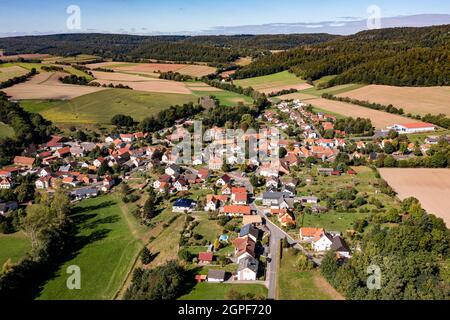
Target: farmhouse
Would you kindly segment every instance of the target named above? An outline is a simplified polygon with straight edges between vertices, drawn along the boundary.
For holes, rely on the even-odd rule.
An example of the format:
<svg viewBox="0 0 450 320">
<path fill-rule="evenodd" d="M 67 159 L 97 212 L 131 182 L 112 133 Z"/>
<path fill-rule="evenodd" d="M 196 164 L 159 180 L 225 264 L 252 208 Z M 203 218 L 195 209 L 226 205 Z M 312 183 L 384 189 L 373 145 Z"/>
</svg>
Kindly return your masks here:
<svg viewBox="0 0 450 320">
<path fill-rule="evenodd" d="M 435 131 L 435 127 L 433 124 L 421 122 L 420 122 L 415 123 L 401 124 L 396 124 L 391 128 L 400 133 L 409 134 L 417 133 L 430 132 Z"/>
<path fill-rule="evenodd" d="M 16 166 L 23 167 L 32 168 L 35 162 L 35 159 L 33 158 L 17 156 L 14 159 L 14 163 Z"/>
</svg>

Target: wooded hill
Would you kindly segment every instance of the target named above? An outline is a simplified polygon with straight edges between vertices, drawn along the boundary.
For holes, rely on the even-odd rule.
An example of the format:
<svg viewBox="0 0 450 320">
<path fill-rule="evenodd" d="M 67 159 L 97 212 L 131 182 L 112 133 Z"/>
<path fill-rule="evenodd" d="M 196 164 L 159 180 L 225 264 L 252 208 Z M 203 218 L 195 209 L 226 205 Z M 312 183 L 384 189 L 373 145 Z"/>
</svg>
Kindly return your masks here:
<svg viewBox="0 0 450 320">
<path fill-rule="evenodd" d="M 265 75 L 288 70 L 305 79 L 313 81 L 328 75 L 338 75 L 327 86 L 355 82 L 373 84 L 380 84 L 406 86 L 419 86 L 450 85 L 450 25 L 423 28 L 395 28 L 365 31 L 351 36 L 342 37 L 323 43 L 301 47 L 272 55 L 259 59 L 236 73 L 234 77 L 239 79 Z"/>
<path fill-rule="evenodd" d="M 59 35 L 0 38 L 0 48 L 4 48 L 8 55 L 24 53 L 43 53 L 61 56 L 73 56 L 79 54 L 97 55 L 106 58 L 112 58 L 117 60 L 138 59 L 149 59 L 180 61 L 197 61 L 217 63 L 225 63 L 235 61 L 239 56 L 254 55 L 270 50 L 283 50 L 305 45 L 316 44 L 334 39 L 338 36 L 323 34 L 272 35 L 262 35 L 254 36 L 250 35 L 230 36 L 199 36 L 195 37 L 183 36 L 143 36 L 108 34 L 63 34 Z"/>
</svg>

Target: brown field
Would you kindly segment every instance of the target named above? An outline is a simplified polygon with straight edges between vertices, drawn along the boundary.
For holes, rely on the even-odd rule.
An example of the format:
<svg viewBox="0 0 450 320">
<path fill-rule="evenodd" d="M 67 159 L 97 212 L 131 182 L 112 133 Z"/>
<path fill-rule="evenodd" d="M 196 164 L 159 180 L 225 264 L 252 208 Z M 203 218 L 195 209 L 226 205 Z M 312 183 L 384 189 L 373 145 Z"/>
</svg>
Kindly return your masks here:
<svg viewBox="0 0 450 320">
<path fill-rule="evenodd" d="M 384 168 L 379 170 L 381 175 L 398 194 L 398 197 L 402 200 L 409 197 L 414 197 L 420 200 L 423 207 L 428 213 L 431 213 L 445 220 L 447 227 L 450 227 L 450 169 L 408 169 Z"/>
<path fill-rule="evenodd" d="M 386 112 L 375 110 L 347 103 L 320 98 L 318 99 L 307 101 L 314 106 L 335 113 L 343 115 L 348 117 L 359 118 L 369 118 L 377 129 L 383 129 L 387 127 L 396 124 L 410 123 L 412 121 L 410 119 L 397 115 L 391 114 Z"/>
<path fill-rule="evenodd" d="M 239 58 L 236 62 L 237 65 L 242 66 L 246 66 L 252 63 L 253 61 L 254 60 L 250 57 L 243 57 Z"/>
<path fill-rule="evenodd" d="M 305 90 L 311 88 L 312 88 L 312 86 L 306 83 L 302 83 L 300 84 L 290 85 L 276 86 L 276 85 L 269 88 L 258 88 L 257 91 L 267 94 L 276 93 L 281 91 L 284 90 L 296 89 L 300 91 L 301 90 Z"/>
<path fill-rule="evenodd" d="M 184 94 L 192 94 L 192 91 L 182 82 L 178 82 L 165 80 L 153 79 L 146 79 L 149 81 L 122 81 L 100 80 L 95 80 L 97 83 L 109 85 L 109 84 L 118 85 L 120 84 L 128 86 L 136 90 L 147 92 L 167 93 Z"/>
<path fill-rule="evenodd" d="M 13 67 L 8 67 L 0 68 L 0 82 L 3 82 L 13 78 L 21 76 L 27 74 L 28 72 L 27 70 L 21 67 L 17 66 L 11 66 Z"/>
<path fill-rule="evenodd" d="M 434 114 L 443 114 L 450 115 L 450 87 L 398 87 L 379 85 L 370 85 L 362 88 L 338 95 L 342 97 L 347 97 L 359 100 L 368 101 L 385 105 L 391 104 L 404 109 L 406 113 L 421 114 L 425 114 L 429 113 Z"/>
<path fill-rule="evenodd" d="M 287 95 L 278 96 L 277 98 L 284 100 L 296 100 L 296 99 L 300 100 L 305 101 L 313 99 L 317 99 L 319 97 L 312 95 L 303 93 L 297 92 L 299 93 L 285 94 Z"/>
<path fill-rule="evenodd" d="M 199 82 L 195 82 L 193 83 L 187 83 L 187 87 L 191 90 L 196 91 L 215 92 L 220 92 L 224 90 L 207 85 L 209 84 Z"/>
<path fill-rule="evenodd" d="M 22 54 L 20 55 L 16 55 L 4 56 L 0 57 L 0 60 L 7 61 L 15 61 L 21 58 L 26 59 L 42 59 L 50 57 L 50 55 L 46 54 Z"/>
<path fill-rule="evenodd" d="M 42 73 L 37 75 L 28 81 L 3 90 L 4 92 L 14 100 L 30 100 L 34 99 L 45 100 L 69 100 L 84 95 L 104 90 L 106 88 L 101 88 L 85 86 L 69 85 L 60 83 L 58 79 L 62 75 L 66 75 L 63 73 Z"/>
<path fill-rule="evenodd" d="M 146 74 L 151 75 L 156 73 L 167 72 L 177 72 L 181 74 L 188 75 L 194 77 L 201 77 L 215 72 L 217 70 L 214 68 L 202 65 L 173 64 L 155 63 L 141 63 L 141 64 L 118 66 L 114 66 L 113 68 L 115 71 L 139 74 Z"/>
</svg>

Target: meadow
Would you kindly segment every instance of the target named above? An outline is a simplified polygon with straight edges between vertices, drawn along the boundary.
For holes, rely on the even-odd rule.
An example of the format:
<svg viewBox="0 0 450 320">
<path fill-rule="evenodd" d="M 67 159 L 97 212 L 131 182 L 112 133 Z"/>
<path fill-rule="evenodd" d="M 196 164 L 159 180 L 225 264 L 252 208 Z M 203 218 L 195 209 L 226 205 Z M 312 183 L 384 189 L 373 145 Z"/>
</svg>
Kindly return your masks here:
<svg viewBox="0 0 450 320">
<path fill-rule="evenodd" d="M 298 257 L 293 250 L 283 250 L 278 278 L 277 297 L 278 300 L 342 300 L 344 299 L 320 274 L 318 270 L 304 271 L 299 271 L 295 264 Z"/>
<path fill-rule="evenodd" d="M 268 94 L 281 91 L 282 90 L 295 89 L 302 90 L 310 88 L 311 86 L 307 84 L 305 80 L 300 79 L 293 74 L 287 71 L 282 72 L 265 76 L 251 78 L 239 80 L 235 80 L 233 84 L 243 87 L 251 87 L 256 90 L 260 92 Z"/>
<path fill-rule="evenodd" d="M 241 294 L 250 294 L 267 297 L 267 289 L 263 285 L 255 284 L 223 284 L 203 283 L 199 283 L 187 294 L 181 297 L 180 300 L 224 300 L 227 293 L 231 290 L 237 291 Z"/>
<path fill-rule="evenodd" d="M 20 261 L 29 252 L 31 248 L 31 244 L 27 236 L 22 232 L 18 232 L 14 234 L 6 235 L 0 234 L 0 248 L 1 246 L 0 254 L 0 270 L 6 261 L 10 259 L 12 263 L 16 263 Z"/>
<path fill-rule="evenodd" d="M 72 219 L 78 228 L 74 245 L 77 249 L 74 253 L 72 259 L 63 264 L 53 278 L 44 285 L 38 299 L 43 300 L 72 300 L 76 299 L 91 300 L 100 300 L 113 299 L 115 295 L 122 285 L 137 255 L 143 246 L 138 236 L 136 222 L 133 217 L 123 212 L 115 196 L 108 195 L 83 201 L 76 206 Z M 67 275 L 65 270 L 72 265 L 80 266 L 81 272 L 81 290 L 68 290 L 66 286 Z"/>
</svg>

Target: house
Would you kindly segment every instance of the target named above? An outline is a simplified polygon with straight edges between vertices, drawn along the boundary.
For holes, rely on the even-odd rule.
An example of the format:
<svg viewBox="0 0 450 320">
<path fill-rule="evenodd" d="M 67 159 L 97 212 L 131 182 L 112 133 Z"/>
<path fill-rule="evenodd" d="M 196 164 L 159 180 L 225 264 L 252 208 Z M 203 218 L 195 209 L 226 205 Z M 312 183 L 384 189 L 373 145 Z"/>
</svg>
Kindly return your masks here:
<svg viewBox="0 0 450 320">
<path fill-rule="evenodd" d="M 213 253 L 211 252 L 200 252 L 198 256 L 198 260 L 200 264 L 211 264 L 211 263 L 213 260 Z"/>
<path fill-rule="evenodd" d="M 35 162 L 35 159 L 33 158 L 18 156 L 17 155 L 14 159 L 14 164 L 19 167 L 21 167 L 32 168 Z"/>
<path fill-rule="evenodd" d="M 232 194 L 231 195 L 231 200 L 233 204 L 240 205 L 247 205 L 248 201 L 248 194 L 246 190 L 246 188 L 234 188 L 234 186 L 231 190 Z"/>
<path fill-rule="evenodd" d="M 274 177 L 269 177 L 266 181 L 266 186 L 267 188 L 271 187 L 278 188 L 279 184 L 279 182 L 278 178 Z"/>
<path fill-rule="evenodd" d="M 238 273 L 238 280 L 241 281 L 254 281 L 257 279 L 258 269 L 258 260 L 253 257 L 248 256 L 250 257 L 246 257 L 239 262 L 237 273 Z"/>
<path fill-rule="evenodd" d="M 233 243 L 235 247 L 235 255 L 237 259 L 237 263 L 238 263 L 243 259 L 247 257 L 253 257 L 253 259 L 256 255 L 256 242 L 248 236 L 244 236 L 246 237 L 241 237 L 234 240 Z"/>
<path fill-rule="evenodd" d="M 192 212 L 194 209 L 196 205 L 196 202 L 190 199 L 187 199 L 181 198 L 174 202 L 173 209 L 172 211 L 177 213 Z"/>
<path fill-rule="evenodd" d="M 228 200 L 228 196 L 226 195 L 207 195 L 206 200 L 205 211 L 215 211 L 219 209 L 221 205 L 227 202 Z"/>
<path fill-rule="evenodd" d="M 11 179 L 7 178 L 3 178 L 2 180 L 1 178 L 0 185 L 0 189 L 4 190 L 7 189 L 11 189 L 13 187 L 13 183 Z"/>
<path fill-rule="evenodd" d="M 351 257 L 351 253 L 349 248 L 348 246 L 343 239 L 339 236 L 335 236 L 332 241 L 333 242 L 330 249 L 334 251 L 338 256 L 339 258 L 343 258 L 347 259 Z"/>
<path fill-rule="evenodd" d="M 258 215 L 250 215 L 248 216 L 244 216 L 243 219 L 243 225 L 247 225 L 251 224 L 257 226 L 263 225 L 262 224 L 262 217 Z"/>
<path fill-rule="evenodd" d="M 48 143 L 47 141 L 46 147 L 52 150 L 53 151 L 57 150 L 58 148 L 62 148 L 63 146 L 63 142 L 66 140 L 62 137 L 56 136 L 52 136 L 51 140 Z"/>
<path fill-rule="evenodd" d="M 216 181 L 216 185 L 219 186 L 223 186 L 228 185 L 230 184 L 232 179 L 231 178 L 231 177 L 226 174 L 224 175 Z"/>
<path fill-rule="evenodd" d="M 300 240 L 306 242 L 311 242 L 315 240 L 319 240 L 323 233 L 324 235 L 325 231 L 323 228 L 300 228 Z"/>
<path fill-rule="evenodd" d="M 173 164 L 171 165 L 165 169 L 165 173 L 168 175 L 173 177 L 180 174 L 181 172 L 181 168 L 177 165 Z"/>
<path fill-rule="evenodd" d="M 319 200 L 317 197 L 313 196 L 302 196 L 304 197 L 300 197 L 299 199 L 302 204 L 316 204 L 320 201 Z"/>
<path fill-rule="evenodd" d="M 408 134 L 417 133 L 430 132 L 435 131 L 436 127 L 432 124 L 423 122 L 418 122 L 414 123 L 400 124 L 396 124 L 391 128 L 401 134 Z"/>
<path fill-rule="evenodd" d="M 207 277 L 207 281 L 213 283 L 221 283 L 225 281 L 226 272 L 223 270 L 209 270 L 208 273 Z"/>
<path fill-rule="evenodd" d="M 124 142 L 128 142 L 130 143 L 134 141 L 135 137 L 133 134 L 120 134 L 120 139 Z"/>
<path fill-rule="evenodd" d="M 208 161 L 208 165 L 209 169 L 217 171 L 222 169 L 223 163 L 223 159 L 219 157 L 213 157 Z"/>
<path fill-rule="evenodd" d="M 74 147 L 70 147 L 70 152 L 73 157 L 79 157 L 77 158 L 84 157 L 85 153 L 84 149 L 79 146 L 72 146 Z"/>
<path fill-rule="evenodd" d="M 264 193 L 263 194 L 263 205 L 268 206 L 272 206 L 272 205 L 277 206 L 281 205 L 280 204 L 284 199 L 285 198 L 291 198 L 291 197 L 288 193 L 278 192 L 266 192 Z"/>
<path fill-rule="evenodd" d="M 48 168 L 43 168 L 39 171 L 38 176 L 41 177 L 46 177 L 50 175 L 51 175 L 51 170 Z"/>
<path fill-rule="evenodd" d="M 199 170 L 198 171 L 198 178 L 202 181 L 204 182 L 208 180 L 210 176 L 210 171 L 208 169 L 204 168 L 203 168 Z"/>
<path fill-rule="evenodd" d="M 313 250 L 317 252 L 324 252 L 330 250 L 333 243 L 333 237 L 328 233 L 326 232 L 321 235 L 321 236 L 318 240 L 314 240 L 312 243 Z"/>
<path fill-rule="evenodd" d="M 173 185 L 175 187 L 178 192 L 184 191 L 188 191 L 189 187 L 188 183 L 184 176 L 180 176 L 177 180 Z"/>
<path fill-rule="evenodd" d="M 10 201 L 8 202 L 0 203 L 0 215 L 4 215 L 3 216 L 10 211 L 13 211 L 18 209 L 18 203 L 15 201 Z"/>
<path fill-rule="evenodd" d="M 223 207 L 223 209 L 222 213 L 225 215 L 232 217 L 241 217 L 247 215 L 251 215 L 252 213 L 251 209 L 249 206 L 237 205 L 227 205 Z"/>
<path fill-rule="evenodd" d="M 257 241 L 260 239 L 261 235 L 261 230 L 257 228 L 251 224 L 247 224 L 242 227 L 239 234 L 239 238 L 249 237 L 251 239 L 256 242 Z"/>
<path fill-rule="evenodd" d="M 287 212 L 283 213 L 285 214 L 281 214 L 278 216 L 278 220 L 279 222 L 283 227 L 294 226 L 296 225 L 296 222 L 294 218 Z"/>
<path fill-rule="evenodd" d="M 98 191 L 96 188 L 88 187 L 86 188 L 82 188 L 75 190 L 71 193 L 71 195 L 74 199 L 75 200 L 81 200 L 89 198 L 95 197 L 98 195 Z"/>
<path fill-rule="evenodd" d="M 55 156 L 57 156 L 59 158 L 63 158 L 67 156 L 71 155 L 70 147 L 64 147 L 59 149 L 55 152 Z"/>
<path fill-rule="evenodd" d="M 48 189 L 50 186 L 50 182 L 51 178 L 50 176 L 46 176 L 44 177 L 40 177 L 35 183 L 36 189 Z"/>
</svg>

